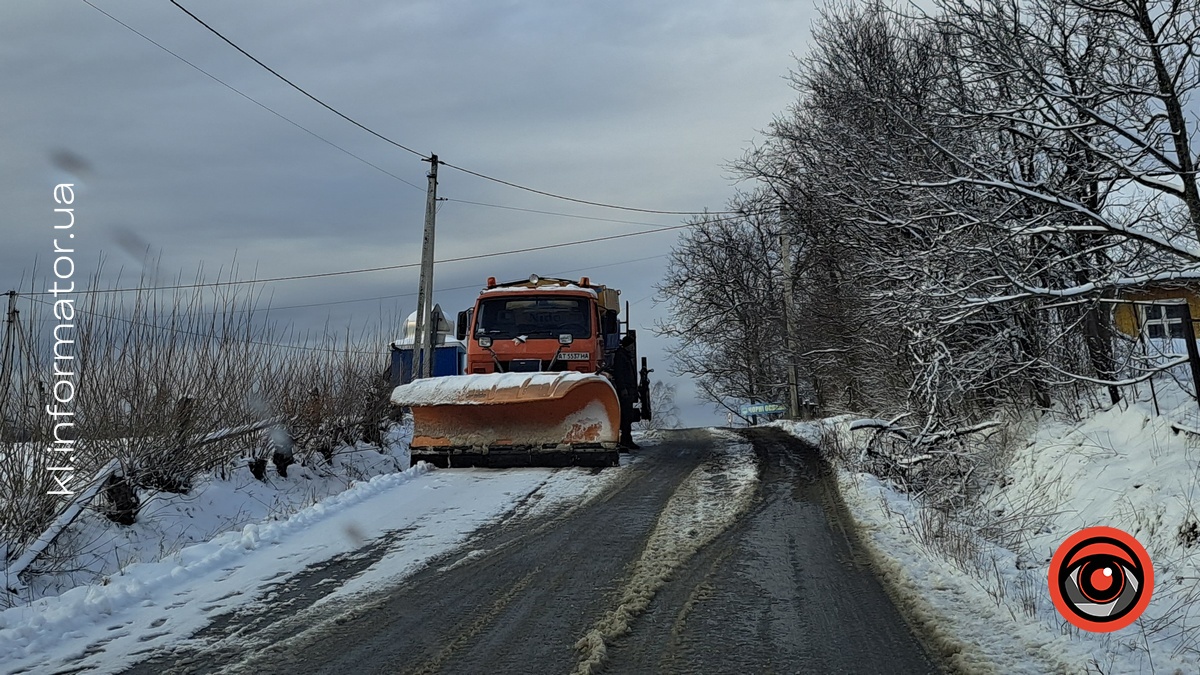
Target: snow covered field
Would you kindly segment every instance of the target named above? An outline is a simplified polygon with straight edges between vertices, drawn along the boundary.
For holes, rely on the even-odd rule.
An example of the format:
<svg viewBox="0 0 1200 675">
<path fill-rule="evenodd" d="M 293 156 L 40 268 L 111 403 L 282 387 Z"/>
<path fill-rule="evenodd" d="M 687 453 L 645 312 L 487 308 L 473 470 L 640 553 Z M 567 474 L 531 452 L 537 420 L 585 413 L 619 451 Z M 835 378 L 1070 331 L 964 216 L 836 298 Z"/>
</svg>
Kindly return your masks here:
<svg viewBox="0 0 1200 675">
<path fill-rule="evenodd" d="M 1184 397 L 1163 401 L 1163 416 L 1157 416 L 1148 401 L 1115 407 L 1075 423 L 1047 417 L 1023 431 L 1002 479 L 981 495 L 975 514 L 987 513 L 985 520 L 957 514 L 949 520 L 872 475 L 840 470 L 839 480 L 846 503 L 866 534 L 880 568 L 898 590 L 907 611 L 933 636 L 939 647 L 968 672 L 1025 673 L 1200 673 L 1200 544 L 1196 518 L 1200 510 L 1200 437 L 1171 431 L 1171 419 L 1192 419 L 1197 403 Z M 1047 582 L 1050 557 L 1061 542 L 1081 528 L 1098 525 L 1117 527 L 1135 536 L 1147 549 L 1153 562 L 1155 583 L 1149 609 L 1132 626 L 1107 634 L 1082 632 L 1061 619 L 1051 602 Z M 814 442 L 821 436 L 819 426 L 780 422 L 791 433 Z M 830 423 L 845 439 L 849 433 L 846 419 Z"/>
<path fill-rule="evenodd" d="M 398 472 L 408 462 L 405 438 L 391 455 L 364 448 L 335 456 L 335 466 L 325 473 L 293 466 L 286 480 L 272 474 L 269 486 L 237 473 L 226 480 L 209 479 L 187 496 L 161 496 L 150 502 L 137 525 L 122 529 L 93 514 L 78 521 L 67 535 L 80 551 L 74 563 L 82 569 L 50 579 L 38 578 L 27 592 L 36 599 L 0 611 L 0 671 L 46 672 L 64 668 L 93 668 L 88 672 L 116 672 L 144 657 L 149 650 L 179 643 L 221 614 L 254 603 L 269 603 L 279 591 L 279 582 L 304 568 L 373 548 L 379 557 L 316 603 L 335 612 L 340 603 L 350 606 L 354 595 L 398 582 L 436 557 L 464 543 L 477 528 L 504 517 L 538 512 L 587 499 L 619 476 L 620 467 L 595 474 L 585 469 L 431 470 L 425 465 Z M 75 586 L 58 594 L 56 586 Z"/>
</svg>

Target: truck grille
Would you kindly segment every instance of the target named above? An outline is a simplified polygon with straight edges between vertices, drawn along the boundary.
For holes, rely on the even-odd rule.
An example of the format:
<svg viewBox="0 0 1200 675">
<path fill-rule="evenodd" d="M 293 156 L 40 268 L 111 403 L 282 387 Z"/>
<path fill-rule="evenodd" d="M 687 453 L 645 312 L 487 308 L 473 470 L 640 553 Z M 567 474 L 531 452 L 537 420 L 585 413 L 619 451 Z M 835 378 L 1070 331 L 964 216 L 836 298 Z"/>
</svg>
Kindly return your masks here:
<svg viewBox="0 0 1200 675">
<path fill-rule="evenodd" d="M 509 372 L 539 372 L 542 368 L 542 362 L 538 359 L 514 359 L 509 362 L 508 367 Z"/>
</svg>

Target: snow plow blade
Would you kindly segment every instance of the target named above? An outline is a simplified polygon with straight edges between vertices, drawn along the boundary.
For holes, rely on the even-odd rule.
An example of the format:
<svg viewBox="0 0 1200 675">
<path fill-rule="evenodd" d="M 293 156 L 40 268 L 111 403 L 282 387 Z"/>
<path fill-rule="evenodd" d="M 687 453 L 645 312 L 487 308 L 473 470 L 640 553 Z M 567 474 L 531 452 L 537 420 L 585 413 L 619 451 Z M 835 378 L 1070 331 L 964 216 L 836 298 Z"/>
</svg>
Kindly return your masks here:
<svg viewBox="0 0 1200 675">
<path fill-rule="evenodd" d="M 392 405 L 411 408 L 415 432 L 410 446 L 412 463 L 424 460 L 441 467 L 483 466 L 614 466 L 618 463 L 619 405 L 614 387 L 603 376 L 574 372 L 536 372 L 465 375 L 423 379 L 395 388 L 391 398 Z"/>
</svg>

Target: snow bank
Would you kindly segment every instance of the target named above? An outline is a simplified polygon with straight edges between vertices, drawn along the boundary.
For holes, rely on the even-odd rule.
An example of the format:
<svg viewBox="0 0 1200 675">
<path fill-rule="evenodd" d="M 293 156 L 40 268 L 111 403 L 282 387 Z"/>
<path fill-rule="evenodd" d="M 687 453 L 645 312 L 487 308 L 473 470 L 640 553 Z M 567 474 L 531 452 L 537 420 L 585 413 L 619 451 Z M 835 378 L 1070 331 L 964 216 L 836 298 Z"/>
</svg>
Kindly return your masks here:
<svg viewBox="0 0 1200 675">
<path fill-rule="evenodd" d="M 103 622 L 111 622 L 121 611 L 158 602 L 179 586 L 228 567 L 237 567 L 260 548 L 273 545 L 304 531 L 342 511 L 426 473 L 429 469 L 423 464 L 403 472 L 376 476 L 280 521 L 245 524 L 239 531 L 227 532 L 205 542 L 187 547 L 161 561 L 129 565 L 119 574 L 106 578 L 99 584 L 74 588 L 56 597 L 41 598 L 32 603 L 0 611 L 0 662 L 10 665 L 43 655 L 71 651 L 70 641 Z M 239 594 L 242 589 L 225 587 Z"/>
<path fill-rule="evenodd" d="M 1136 402 L 1123 409 L 1117 406 L 1076 423 L 1044 418 L 1015 452 L 1002 480 L 981 494 L 977 508 L 950 521 L 870 475 L 841 471 L 839 478 L 845 501 L 865 533 L 881 571 L 897 591 L 906 610 L 956 663 L 968 672 L 1030 673 L 1045 672 L 1200 672 L 1200 457 L 1200 437 L 1173 433 L 1169 416 L 1156 416 L 1150 403 Z M 1154 596 L 1145 614 L 1130 627 L 1108 634 L 1084 633 L 1066 623 L 1053 608 L 1047 582 L 1050 557 L 1059 544 L 1075 531 L 1095 525 L 1115 526 L 1135 536 L 1148 549 L 1155 571 Z M 1164 398 L 1159 391 L 1161 409 L 1175 416 L 1194 416 L 1195 402 Z M 776 424 L 810 442 L 821 437 L 819 424 Z M 961 555 L 945 556 L 946 547 L 954 547 Z"/>
<path fill-rule="evenodd" d="M 920 542 L 916 530 L 921 525 L 921 505 L 883 484 L 874 475 L 839 473 L 839 489 L 859 528 L 879 574 L 891 588 L 898 605 L 942 657 L 963 673 L 1030 675 L 1045 673 L 1082 673 L 1087 651 L 1077 648 L 1053 621 L 1041 622 L 1036 612 L 1032 617 L 1020 605 L 1024 597 L 1040 597 L 1037 605 L 1051 608 L 1044 573 L 1017 569 L 1015 554 L 977 540 L 985 557 L 1014 578 L 1006 579 L 1005 591 L 1013 593 L 1012 604 L 998 604 L 990 580 L 968 574 L 953 562 L 935 554 Z"/>
<path fill-rule="evenodd" d="M 134 563 L 158 561 L 190 545 L 209 540 L 218 535 L 256 521 L 282 519 L 318 501 L 341 492 L 354 483 L 380 475 L 394 473 L 409 465 L 410 424 L 389 429 L 382 449 L 363 443 L 338 449 L 330 463 L 310 467 L 292 465 L 285 479 L 270 468 L 265 481 L 256 480 L 246 466 L 246 457 L 224 470 L 203 475 L 187 495 L 158 492 L 142 492 L 137 522 L 130 526 L 117 525 L 94 510 L 86 510 L 57 540 L 48 557 L 51 569 L 65 570 L 58 572 L 46 571 L 46 563 L 35 563 L 28 587 L 0 602 L 0 607 L 55 595 L 80 585 L 90 585 L 119 574 L 122 568 Z M 18 586 L 9 579 L 6 586 Z"/>
</svg>

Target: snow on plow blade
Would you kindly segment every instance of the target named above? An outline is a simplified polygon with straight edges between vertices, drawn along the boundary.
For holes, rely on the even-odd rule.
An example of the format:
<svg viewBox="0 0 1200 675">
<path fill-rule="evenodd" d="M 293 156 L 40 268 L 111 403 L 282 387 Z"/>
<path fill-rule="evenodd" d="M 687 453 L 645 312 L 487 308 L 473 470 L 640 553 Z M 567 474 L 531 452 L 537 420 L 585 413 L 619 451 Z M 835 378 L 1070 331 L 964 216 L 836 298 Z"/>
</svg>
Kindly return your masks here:
<svg viewBox="0 0 1200 675">
<path fill-rule="evenodd" d="M 392 405 L 412 408 L 414 436 L 410 446 L 413 464 L 423 459 L 439 466 L 585 465 L 590 466 L 614 466 L 618 460 L 619 406 L 616 392 L 605 377 L 577 372 L 538 372 L 465 375 L 423 379 L 395 388 L 391 398 Z"/>
</svg>

